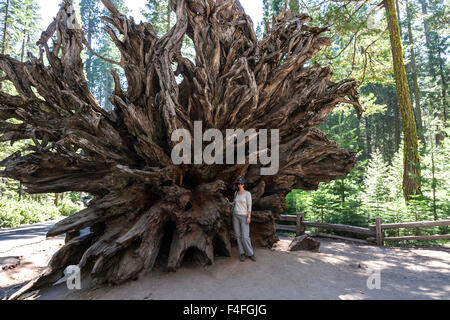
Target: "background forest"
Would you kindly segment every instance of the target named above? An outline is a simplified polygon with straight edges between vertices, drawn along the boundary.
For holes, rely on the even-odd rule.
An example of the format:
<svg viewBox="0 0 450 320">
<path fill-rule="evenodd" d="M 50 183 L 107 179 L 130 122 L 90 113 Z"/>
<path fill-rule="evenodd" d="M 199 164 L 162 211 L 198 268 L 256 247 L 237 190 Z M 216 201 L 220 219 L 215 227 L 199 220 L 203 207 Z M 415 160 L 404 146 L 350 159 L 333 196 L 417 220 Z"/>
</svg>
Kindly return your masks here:
<svg viewBox="0 0 450 320">
<path fill-rule="evenodd" d="M 271 25 L 272 17 L 285 8 L 311 15 L 313 25 L 331 27 L 327 34 L 331 39 L 331 45 L 314 59 L 322 65 L 330 65 L 334 71 L 333 80 L 353 77 L 361 83 L 360 98 L 365 111 L 360 121 L 351 106 L 337 107 L 319 128 L 341 147 L 358 152 L 358 163 L 350 175 L 329 183 L 322 183 L 317 191 L 293 190 L 286 198 L 287 213 L 305 212 L 305 220 L 363 226 L 372 225 L 377 217 L 387 223 L 450 219 L 450 134 L 448 114 L 448 37 L 449 5 L 443 0 L 328 1 L 318 0 L 262 0 L 264 21 L 254 22 L 258 37 L 263 38 L 266 27 Z M 76 212 L 82 208 L 87 195 L 74 192 L 63 194 L 28 195 L 17 181 L 0 178 L 0 227 L 9 227 L 51 219 Z M 37 0 L 0 0 L 0 49 L 2 54 L 9 54 L 23 62 L 28 53 L 39 56 L 38 48 L 34 45 L 40 34 Z M 86 38 L 91 48 L 102 57 L 115 61 L 120 59 L 119 53 L 104 29 L 105 23 L 100 17 L 108 14 L 100 0 L 80 0 L 77 8 Z M 92 92 L 104 109 L 111 110 L 112 106 L 108 98 L 113 88 L 113 80 L 109 70 L 115 68 L 120 75 L 123 71 L 115 65 L 98 58 L 91 51 L 84 51 L 85 72 Z M 141 14 L 152 24 L 160 36 L 173 25 L 175 16 L 168 8 L 168 1 L 148 0 Z M 449 233 L 444 226 L 425 229 L 402 229 L 391 232 L 396 235 Z M 0 159 L 3 159 L 31 141 L 18 141 L 11 145 L 3 143 L 0 136 Z M 388 23 L 388 8 L 395 9 L 402 49 L 398 52 L 393 24 Z M 195 61 L 193 45 L 186 39 L 183 50 L 184 55 Z M 406 96 L 399 91 L 396 82 L 401 81 L 401 69 L 406 71 Z M 129 14 L 125 0 L 112 1 L 122 13 Z M 401 64 L 393 63 L 392 56 L 399 52 L 403 60 Z M 1 92 L 13 94 L 13 87 L 7 85 L 0 88 Z M 418 137 L 418 145 L 410 147 L 408 137 Z M 417 156 L 411 159 L 406 150 L 415 149 Z M 408 110 L 413 116 L 413 121 L 405 120 Z M 415 170 L 407 169 L 410 164 Z"/>
</svg>

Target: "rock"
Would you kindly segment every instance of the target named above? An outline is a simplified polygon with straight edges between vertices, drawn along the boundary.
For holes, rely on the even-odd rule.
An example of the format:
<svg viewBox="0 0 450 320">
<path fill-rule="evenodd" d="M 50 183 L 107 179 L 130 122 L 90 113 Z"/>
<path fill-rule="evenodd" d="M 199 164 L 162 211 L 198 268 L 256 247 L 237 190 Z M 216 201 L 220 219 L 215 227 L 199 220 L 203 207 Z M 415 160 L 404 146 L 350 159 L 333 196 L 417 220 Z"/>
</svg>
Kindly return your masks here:
<svg viewBox="0 0 450 320">
<path fill-rule="evenodd" d="M 0 257 L 0 266 L 2 270 L 14 269 L 16 267 L 20 265 L 20 262 L 22 258 L 21 256 L 11 256 L 7 257 Z"/>
<path fill-rule="evenodd" d="M 369 267 L 365 264 L 361 262 L 353 262 L 349 264 L 350 267 L 354 268 L 365 269 Z"/>
<path fill-rule="evenodd" d="M 302 235 L 294 238 L 292 242 L 290 244 L 288 250 L 291 251 L 306 250 L 311 251 L 318 252 L 320 246 L 320 242 L 312 238 L 307 235 Z"/>
</svg>

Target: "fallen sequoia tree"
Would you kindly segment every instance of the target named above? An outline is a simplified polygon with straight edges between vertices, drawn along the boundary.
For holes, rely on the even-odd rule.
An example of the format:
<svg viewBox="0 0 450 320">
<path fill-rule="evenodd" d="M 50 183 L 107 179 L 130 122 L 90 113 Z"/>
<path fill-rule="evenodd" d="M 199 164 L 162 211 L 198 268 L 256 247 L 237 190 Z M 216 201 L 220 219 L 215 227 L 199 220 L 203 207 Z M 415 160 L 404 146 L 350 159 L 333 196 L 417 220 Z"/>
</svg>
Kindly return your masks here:
<svg viewBox="0 0 450 320">
<path fill-rule="evenodd" d="M 149 23 L 136 24 L 132 18 L 122 15 L 109 0 L 101 0 L 111 15 L 102 18 L 108 23 L 107 32 L 121 53 L 119 65 L 123 68 L 128 86 L 123 91 L 119 74 L 111 71 L 116 86 L 110 98 L 115 110 L 108 112 L 100 107 L 88 87 L 80 55 L 87 43 L 75 17 L 71 1 L 65 0 L 56 17 L 37 43 L 41 50 L 40 58 L 29 54 L 29 60 L 23 63 L 6 55 L 0 55 L 1 80 L 13 82 L 17 95 L 0 92 L 0 141 L 30 140 L 29 146 L 3 160 L 1 176 L 20 180 L 28 193 L 88 192 L 95 197 L 87 208 L 55 224 L 48 233 L 49 237 L 66 233 L 66 243 L 53 257 L 43 273 L 20 290 L 12 298 L 43 287 L 59 279 L 68 265 L 77 265 L 96 282 L 120 283 L 160 264 L 170 271 L 178 269 L 185 258 L 210 265 L 216 255 L 230 256 L 233 237 L 229 207 L 224 197 L 233 195 L 233 183 L 239 175 L 245 177 L 253 198 L 251 237 L 255 246 L 269 247 L 278 240 L 273 222 L 285 208 L 285 197 L 292 189 L 315 190 L 320 182 L 327 182 L 349 174 L 356 161 L 355 152 L 342 149 L 317 128 L 338 103 L 352 103 L 359 118 L 362 111 L 357 98 L 358 83 L 350 79 L 331 82 L 331 68 L 307 62 L 330 42 L 322 33 L 329 29 L 307 26 L 311 19 L 305 14 L 294 15 L 286 10 L 275 18 L 261 41 L 256 38 L 251 21 L 238 1 L 190 0 L 170 1 L 177 17 L 176 24 L 160 39 Z M 260 175 L 261 164 L 173 164 L 170 153 L 178 141 L 171 141 L 174 130 L 182 128 L 194 132 L 194 121 L 201 121 L 204 128 L 279 129 L 279 172 L 274 175 Z M 180 54 L 185 35 L 191 39 L 195 47 L 195 63 Z M 91 232 L 80 236 L 78 231 L 88 227 Z"/>
</svg>

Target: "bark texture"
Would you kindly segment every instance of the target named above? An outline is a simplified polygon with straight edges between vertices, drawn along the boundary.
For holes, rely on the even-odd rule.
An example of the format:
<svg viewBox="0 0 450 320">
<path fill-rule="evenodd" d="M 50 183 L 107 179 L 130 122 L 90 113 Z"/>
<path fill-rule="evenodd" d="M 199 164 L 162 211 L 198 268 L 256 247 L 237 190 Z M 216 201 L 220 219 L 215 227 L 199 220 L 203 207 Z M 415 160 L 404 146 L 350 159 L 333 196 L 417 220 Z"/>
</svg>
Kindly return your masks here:
<svg viewBox="0 0 450 320">
<path fill-rule="evenodd" d="M 87 208 L 59 222 L 48 233 L 48 237 L 65 233 L 71 235 L 42 275 L 14 296 L 42 287 L 60 277 L 67 264 L 77 264 L 96 281 L 118 284 L 160 264 L 168 270 L 176 270 L 186 258 L 206 264 L 213 262 L 215 255 L 230 255 L 233 238 L 229 207 L 224 197 L 233 195 L 233 183 L 239 175 L 245 177 L 253 199 L 251 234 L 253 245 L 271 247 L 277 239 L 273 220 L 285 209 L 285 195 L 294 188 L 314 191 L 320 182 L 327 182 L 349 174 L 356 161 L 356 152 L 341 149 L 317 128 L 338 103 L 352 103 L 359 118 L 362 111 L 357 98 L 358 83 L 351 79 L 331 82 L 331 68 L 307 63 L 323 47 L 329 45 L 329 39 L 321 35 L 328 29 L 309 26 L 310 19 L 307 15 L 284 12 L 273 18 L 273 25 L 261 41 L 256 38 L 251 20 L 244 12 L 239 1 L 185 0 L 171 1 L 170 6 L 177 14 L 176 24 L 159 39 L 149 23 L 135 24 L 133 18 L 122 15 L 109 0 L 102 1 L 111 14 L 102 18 L 112 25 L 106 29 L 121 53 L 120 65 L 124 70 L 128 86 L 123 89 L 118 75 L 114 71 L 115 88 L 110 100 L 115 107 L 111 113 L 103 110 L 94 99 L 87 85 L 80 53 L 87 42 L 77 24 L 70 1 L 65 0 L 52 24 L 43 32 L 38 44 L 42 49 L 42 56 L 22 63 L 8 56 L 0 55 L 0 67 L 17 89 L 17 96 L 0 92 L 0 141 L 33 140 L 29 148 L 3 159 L 1 176 L 13 178 L 22 182 L 29 193 L 89 192 L 95 197 Z M 203 128 L 280 129 L 280 171 L 274 176 L 260 176 L 260 164 L 217 165 L 173 165 L 170 155 L 175 142 L 171 141 L 172 131 L 183 127 L 192 133 L 195 120 L 203 121 Z M 192 39 L 197 54 L 194 62 L 180 54 L 185 35 Z M 79 236 L 77 231 L 90 226 L 90 235 Z M 54 33 L 57 40 L 50 49 L 47 43 Z M 13 118 L 22 121 L 17 125 L 7 121 Z M 44 64 L 43 53 L 48 58 L 48 64 Z"/>
<path fill-rule="evenodd" d="M 416 57 L 415 53 L 414 46 L 415 45 L 412 31 L 411 19 L 412 19 L 408 1 L 406 1 L 407 20 L 408 34 L 410 49 L 410 58 L 411 60 L 410 65 L 410 69 L 412 77 L 413 89 L 415 108 L 415 112 L 417 124 L 417 131 L 419 132 L 419 136 L 423 144 L 426 145 L 426 141 L 425 141 L 423 129 L 422 114 L 420 102 L 420 94 L 416 64 Z"/>
<path fill-rule="evenodd" d="M 405 200 L 408 201 L 412 195 L 417 195 L 421 193 L 421 189 L 420 178 L 421 174 L 420 167 L 420 158 L 418 150 L 418 139 L 415 118 L 404 64 L 401 40 L 398 22 L 396 13 L 394 0 L 384 0 L 384 5 L 386 9 L 386 14 L 388 23 L 388 27 L 390 35 L 391 49 L 395 79 L 401 114 L 404 137 L 403 168 L 403 185 L 402 187 Z"/>
</svg>

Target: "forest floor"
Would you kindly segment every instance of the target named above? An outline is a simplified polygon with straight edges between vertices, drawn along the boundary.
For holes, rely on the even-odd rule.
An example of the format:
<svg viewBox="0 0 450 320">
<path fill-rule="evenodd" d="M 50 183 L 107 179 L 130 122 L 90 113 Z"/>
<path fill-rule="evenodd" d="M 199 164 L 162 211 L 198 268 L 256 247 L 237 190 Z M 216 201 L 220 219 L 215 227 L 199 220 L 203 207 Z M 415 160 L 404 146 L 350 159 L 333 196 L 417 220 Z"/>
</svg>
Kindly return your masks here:
<svg viewBox="0 0 450 320">
<path fill-rule="evenodd" d="M 287 251 L 288 245 L 293 238 L 280 235 L 280 241 L 271 249 L 255 249 L 256 262 L 249 260 L 240 263 L 235 247 L 232 258 L 217 257 L 214 264 L 206 267 L 198 267 L 186 261 L 177 272 L 169 273 L 159 269 L 143 272 L 136 281 L 131 281 L 119 286 L 90 287 L 90 282 L 84 278 L 81 282 L 82 290 L 68 290 L 65 282 L 40 291 L 29 299 L 143 299 L 149 300 L 168 299 L 348 299 L 450 299 L 450 246 L 379 247 L 329 239 L 317 238 L 321 243 L 319 252 L 298 251 L 294 252 Z M 0 264 L 4 263 L 6 257 L 20 257 L 20 264 L 11 269 L 0 270 L 0 299 L 13 293 L 42 270 L 52 255 L 64 242 L 64 238 L 60 237 L 11 248 L 7 253 L 0 249 Z M 367 285 L 368 278 L 375 273 L 379 275 L 380 289 L 369 289 Z"/>
</svg>

